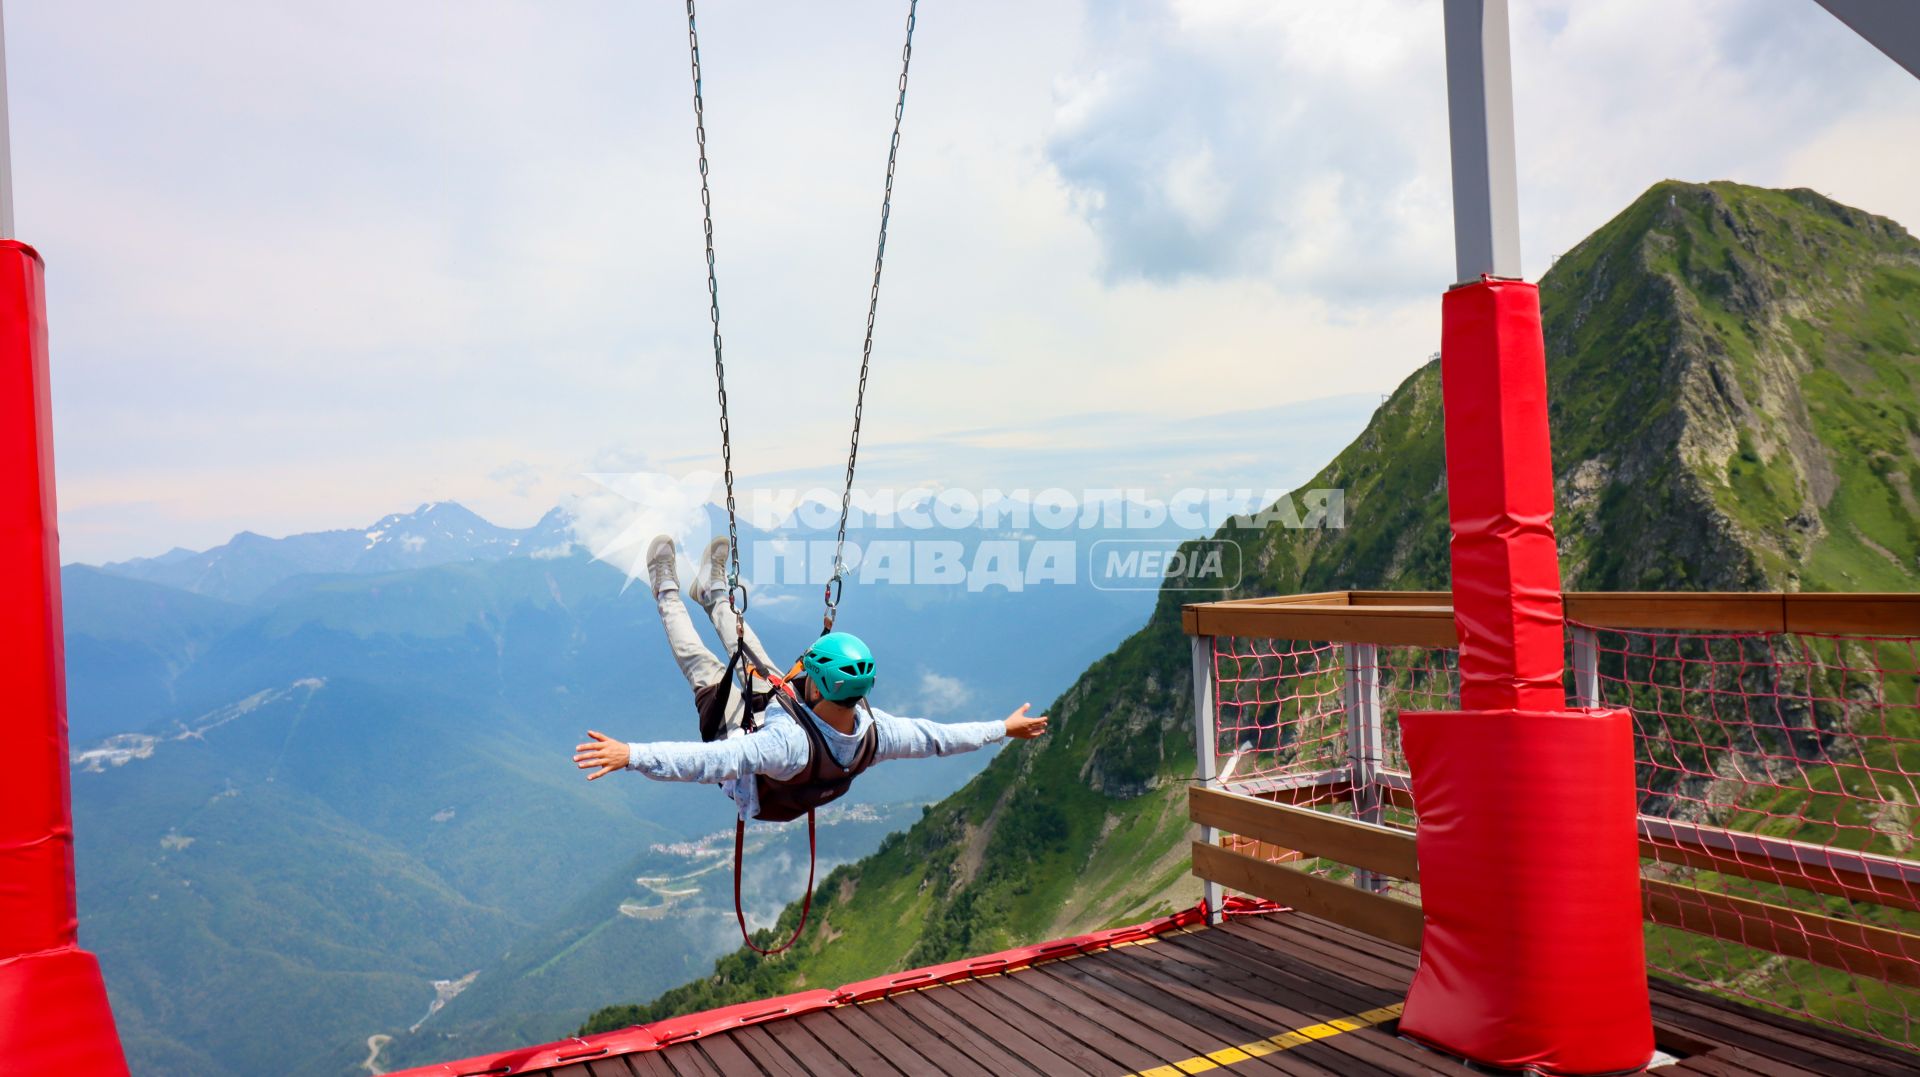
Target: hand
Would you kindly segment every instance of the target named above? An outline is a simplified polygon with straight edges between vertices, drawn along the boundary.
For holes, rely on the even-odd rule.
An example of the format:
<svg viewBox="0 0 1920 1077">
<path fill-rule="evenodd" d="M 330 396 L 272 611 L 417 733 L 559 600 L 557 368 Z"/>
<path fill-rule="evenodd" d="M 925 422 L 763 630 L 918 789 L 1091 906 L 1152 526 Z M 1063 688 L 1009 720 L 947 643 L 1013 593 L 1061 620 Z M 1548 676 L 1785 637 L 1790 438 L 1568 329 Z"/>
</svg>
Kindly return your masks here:
<svg viewBox="0 0 1920 1077">
<path fill-rule="evenodd" d="M 630 758 L 628 745 L 596 731 L 588 730 L 592 742 L 576 745 L 574 761 L 578 769 L 596 771 L 587 777 L 590 781 L 626 767 Z"/>
<path fill-rule="evenodd" d="M 1005 719 L 1006 734 L 1011 738 L 1024 739 L 1032 739 L 1047 733 L 1048 719 L 1047 715 L 1031 716 L 1027 714 L 1030 704 L 1023 703 L 1021 707 Z"/>
</svg>

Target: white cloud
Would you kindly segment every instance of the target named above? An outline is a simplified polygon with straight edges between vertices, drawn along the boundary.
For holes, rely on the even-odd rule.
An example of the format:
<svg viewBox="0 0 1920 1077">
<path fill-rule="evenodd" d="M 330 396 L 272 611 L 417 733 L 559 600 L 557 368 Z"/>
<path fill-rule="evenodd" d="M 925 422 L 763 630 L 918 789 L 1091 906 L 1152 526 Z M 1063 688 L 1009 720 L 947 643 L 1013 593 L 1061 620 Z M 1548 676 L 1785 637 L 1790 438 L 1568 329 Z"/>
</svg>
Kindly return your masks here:
<svg viewBox="0 0 1920 1077">
<path fill-rule="evenodd" d="M 1049 153 L 1097 233 L 1111 279 L 1251 278 L 1342 304 L 1394 303 L 1430 294 L 1451 275 L 1451 225 L 1440 10 L 1423 0 L 1366 0 L 1318 9 L 1195 0 L 1144 2 L 1101 5 L 1072 72 L 1063 77 Z M 1897 159 L 1920 109 L 1920 85 L 1806 0 L 1611 0 L 1604 4 L 1538 0 L 1512 9 L 1524 245 L 1534 274 L 1652 183 L 1667 176 L 1787 185 L 1820 182 L 1852 192 L 1870 209 L 1920 224 L 1920 197 Z"/>
<path fill-rule="evenodd" d="M 514 460 L 495 469 L 488 474 L 488 478 L 510 490 L 517 497 L 526 498 L 541 485 L 541 475 L 539 469 L 523 460 Z"/>
<path fill-rule="evenodd" d="M 1433 289 L 1433 265 L 1449 240 L 1446 183 L 1434 184 L 1428 163 L 1445 152 L 1437 8 L 1396 0 L 1361 0 L 1326 10 L 1289 9 L 1283 19 L 1257 5 L 1141 2 L 1099 6 L 1076 62 L 1093 70 L 1064 80 L 1066 88 L 1097 87 L 1097 95 L 1073 93 L 1060 106 L 1048 154 L 1067 182 L 1086 195 L 1110 279 L 1245 276 L 1274 280 L 1293 292 L 1373 300 Z"/>
<path fill-rule="evenodd" d="M 1815 167 L 1806 152 L 1858 123 L 1903 116 L 1907 131 L 1920 115 L 1920 83 L 1815 4 L 1804 0 L 1699 0 L 1685 4 L 1632 0 L 1593 3 L 1516 4 L 1515 51 L 1526 263 L 1533 276 L 1658 179 L 1728 179 L 1769 186 L 1814 186 L 1859 207 L 1920 227 L 1920 192 L 1909 182 L 1897 195 L 1888 189 L 1901 164 L 1884 153 L 1858 143 Z"/>
<path fill-rule="evenodd" d="M 7 24 L 20 228 L 47 255 L 66 554 L 93 560 L 218 541 L 238 526 L 283 531 L 339 526 L 428 500 L 455 498 L 508 523 L 577 491 L 581 472 L 719 467 L 682 21 L 671 5 L 426 3 L 100 3 L 15 5 Z M 1171 420 L 1391 388 L 1435 347 L 1436 297 L 1452 270 L 1439 8 L 1428 0 L 1361 0 L 1329 6 L 1198 0 L 1022 5 L 998 1 L 921 11 L 864 441 L 870 447 L 952 445 L 890 464 L 934 480 L 990 464 L 965 430 L 1023 431 L 1040 447 L 1069 416 L 1149 410 Z M 1526 263 L 1534 273 L 1659 178 L 1812 185 L 1867 208 L 1920 224 L 1920 189 L 1909 183 L 1920 85 L 1806 0 L 1531 0 L 1514 8 Z M 746 475 L 833 468 L 845 449 L 902 12 L 893 0 L 835 5 L 710 5 L 701 15 L 736 462 Z M 1140 471 L 1167 464 L 1153 443 L 1115 442 Z"/>
<path fill-rule="evenodd" d="M 959 679 L 928 670 L 922 673 L 918 689 L 922 705 L 931 711 L 942 712 L 955 712 L 972 700 L 973 692 Z"/>
</svg>

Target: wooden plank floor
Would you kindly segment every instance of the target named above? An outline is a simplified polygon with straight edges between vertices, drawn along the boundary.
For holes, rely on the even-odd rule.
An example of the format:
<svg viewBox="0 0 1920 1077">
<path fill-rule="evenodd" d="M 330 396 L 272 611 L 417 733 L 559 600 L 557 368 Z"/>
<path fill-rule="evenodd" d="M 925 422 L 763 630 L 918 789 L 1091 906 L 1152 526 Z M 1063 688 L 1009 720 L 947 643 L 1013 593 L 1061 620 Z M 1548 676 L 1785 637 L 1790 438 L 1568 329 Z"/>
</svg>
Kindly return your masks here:
<svg viewBox="0 0 1920 1077">
<path fill-rule="evenodd" d="M 1478 1072 L 1397 1037 L 1394 1019 L 1415 967 L 1415 953 L 1304 915 L 1285 913 L 1234 920 L 1220 927 L 1187 929 L 1147 942 L 736 1030 L 645 1053 L 603 1058 L 544 1072 L 551 1077 L 881 1077 L 949 1074 L 964 1077 L 1049 1077 L 1075 1075 L 1172 1077 L 1212 1069 L 1226 1075 L 1323 1074 L 1357 1075 L 1464 1074 Z M 1657 1042 L 1679 1061 L 1653 1071 L 1658 1075 L 1854 1074 L 1905 1075 L 1920 1072 L 1919 1057 L 1660 983 L 1653 992 Z"/>
</svg>

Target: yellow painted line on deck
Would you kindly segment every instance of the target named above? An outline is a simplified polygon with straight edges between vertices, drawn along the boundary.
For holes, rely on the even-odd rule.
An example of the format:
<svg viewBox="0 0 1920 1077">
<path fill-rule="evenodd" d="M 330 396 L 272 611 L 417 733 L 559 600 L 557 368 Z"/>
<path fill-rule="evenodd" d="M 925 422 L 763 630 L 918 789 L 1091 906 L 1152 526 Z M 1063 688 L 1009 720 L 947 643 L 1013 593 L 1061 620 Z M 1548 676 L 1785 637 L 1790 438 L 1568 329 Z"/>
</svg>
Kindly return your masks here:
<svg viewBox="0 0 1920 1077">
<path fill-rule="evenodd" d="M 1403 1004 L 1394 1004 L 1347 1017 L 1282 1032 L 1268 1038 L 1223 1048 L 1205 1055 L 1193 1057 L 1129 1074 L 1125 1077 L 1179 1077 L 1183 1075 L 1203 1073 L 1240 1062 L 1291 1049 L 1309 1043 L 1380 1024 L 1401 1015 Z"/>
</svg>

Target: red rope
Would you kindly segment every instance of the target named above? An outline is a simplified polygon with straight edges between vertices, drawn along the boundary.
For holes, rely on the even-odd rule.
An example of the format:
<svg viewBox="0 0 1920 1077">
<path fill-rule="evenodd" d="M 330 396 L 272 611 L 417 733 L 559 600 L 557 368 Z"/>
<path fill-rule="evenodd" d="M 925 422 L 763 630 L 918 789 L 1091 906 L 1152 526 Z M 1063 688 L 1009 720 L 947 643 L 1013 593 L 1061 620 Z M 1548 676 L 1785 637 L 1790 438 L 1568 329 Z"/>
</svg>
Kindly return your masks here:
<svg viewBox="0 0 1920 1077">
<path fill-rule="evenodd" d="M 801 918 L 793 933 L 783 944 L 770 950 L 761 948 L 753 941 L 745 922 L 741 895 L 744 852 L 744 835 L 746 820 L 743 816 L 737 818 L 734 857 L 733 883 L 736 918 L 744 941 L 747 947 L 764 956 L 770 956 L 783 952 L 792 947 L 804 931 L 810 910 L 817 864 L 815 813 L 811 809 L 807 813 L 807 823 L 809 847 L 809 871 Z M 790 705 L 798 707 L 798 702 L 786 678 L 768 672 L 764 674 L 776 692 L 786 697 Z M 749 678 L 753 675 L 756 667 L 749 660 L 748 667 Z M 794 713 L 796 720 L 803 720 L 803 715 L 796 709 Z"/>
<path fill-rule="evenodd" d="M 744 817 L 737 818 L 733 878 L 734 900 L 737 921 L 746 945 L 760 955 L 769 956 L 783 952 L 791 947 L 799 939 L 805 928 L 813 895 L 816 860 L 816 843 L 815 814 L 811 810 L 806 813 L 809 845 L 809 874 L 800 922 L 786 942 L 772 949 L 764 949 L 755 944 L 746 926 L 741 900 L 744 835 L 746 821 Z"/>
</svg>

